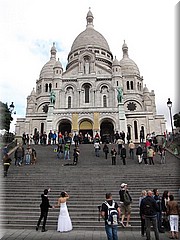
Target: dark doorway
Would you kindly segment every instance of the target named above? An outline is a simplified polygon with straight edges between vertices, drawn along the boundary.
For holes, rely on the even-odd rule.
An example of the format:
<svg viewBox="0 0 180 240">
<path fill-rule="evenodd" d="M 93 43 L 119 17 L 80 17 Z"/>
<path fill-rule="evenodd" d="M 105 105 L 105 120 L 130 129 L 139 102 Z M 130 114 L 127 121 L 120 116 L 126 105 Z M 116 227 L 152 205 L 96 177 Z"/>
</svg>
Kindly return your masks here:
<svg viewBox="0 0 180 240">
<path fill-rule="evenodd" d="M 37 132 L 37 128 L 35 128 L 34 131 L 34 135 L 36 135 L 38 131 Z"/>
<path fill-rule="evenodd" d="M 102 143 L 113 143 L 114 141 L 114 127 L 112 123 L 113 122 L 111 122 L 107 120 L 105 122 L 104 120 L 101 124 L 100 129 L 100 134 Z"/>
<path fill-rule="evenodd" d="M 41 132 L 39 133 L 43 134 L 44 132 L 44 123 L 41 123 Z"/>
<path fill-rule="evenodd" d="M 61 132 L 64 136 L 65 131 L 66 132 L 69 134 L 71 131 L 71 123 L 68 121 L 62 121 L 59 125 L 59 130 L 58 128 L 59 132 Z"/>
<path fill-rule="evenodd" d="M 138 134 L 137 121 L 134 121 L 134 130 L 135 140 L 139 139 L 138 138 Z"/>
</svg>

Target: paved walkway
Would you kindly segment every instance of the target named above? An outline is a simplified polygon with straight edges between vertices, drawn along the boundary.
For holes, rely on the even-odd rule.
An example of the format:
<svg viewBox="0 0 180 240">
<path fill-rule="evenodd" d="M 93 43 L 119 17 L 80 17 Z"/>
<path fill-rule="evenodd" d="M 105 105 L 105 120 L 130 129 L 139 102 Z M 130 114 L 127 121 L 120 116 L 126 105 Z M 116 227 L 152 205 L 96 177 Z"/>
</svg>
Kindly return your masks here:
<svg viewBox="0 0 180 240">
<path fill-rule="evenodd" d="M 0 239 L 5 240 L 17 240 L 15 239 L 22 240 L 73 240 L 105 240 L 107 239 L 106 235 L 104 231 L 87 231 L 73 230 L 70 232 L 64 233 L 60 233 L 54 230 L 50 230 L 42 233 L 41 231 L 36 232 L 35 230 L 11 230 L 7 229 L 9 230 L 1 230 L 1 235 L 0 236 L 4 236 Z M 118 233 L 119 239 L 120 240 L 141 240 L 146 239 L 145 237 L 141 237 L 140 233 L 137 231 L 122 231 L 122 229 L 120 229 Z M 169 239 L 167 231 L 166 233 L 160 234 L 160 240 L 167 240 Z M 154 234 L 152 231 L 151 236 L 153 237 L 150 239 L 155 240 Z"/>
</svg>

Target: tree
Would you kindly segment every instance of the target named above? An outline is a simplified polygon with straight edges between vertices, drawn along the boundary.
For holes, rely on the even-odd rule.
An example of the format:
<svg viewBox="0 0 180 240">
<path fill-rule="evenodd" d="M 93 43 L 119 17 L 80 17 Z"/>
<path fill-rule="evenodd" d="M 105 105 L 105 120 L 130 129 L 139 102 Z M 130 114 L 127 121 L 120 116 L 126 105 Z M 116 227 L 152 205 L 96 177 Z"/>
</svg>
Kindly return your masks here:
<svg viewBox="0 0 180 240">
<path fill-rule="evenodd" d="M 13 120 L 12 115 L 11 117 L 11 112 L 8 107 L 7 103 L 5 104 L 0 101 L 0 128 L 1 130 L 4 129 L 9 132 L 10 128 L 10 124 Z"/>
<path fill-rule="evenodd" d="M 178 113 L 176 113 L 173 117 L 174 121 L 174 125 L 176 128 L 180 127 L 180 112 Z"/>
</svg>

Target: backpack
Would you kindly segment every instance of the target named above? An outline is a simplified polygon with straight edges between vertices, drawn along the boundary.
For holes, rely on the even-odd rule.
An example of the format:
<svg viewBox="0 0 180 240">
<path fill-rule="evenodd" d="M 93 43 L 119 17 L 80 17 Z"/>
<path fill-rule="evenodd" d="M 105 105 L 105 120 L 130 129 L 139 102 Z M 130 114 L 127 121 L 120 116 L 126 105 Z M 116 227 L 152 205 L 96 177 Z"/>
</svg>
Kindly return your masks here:
<svg viewBox="0 0 180 240">
<path fill-rule="evenodd" d="M 131 202 L 131 200 L 128 193 L 125 191 L 124 194 L 124 205 L 129 205 Z"/>
<path fill-rule="evenodd" d="M 109 205 L 107 201 L 105 201 L 105 203 L 108 208 L 108 216 L 107 221 L 108 225 L 118 225 L 118 212 L 116 208 L 115 207 L 115 203 L 113 199 L 112 206 Z"/>
</svg>

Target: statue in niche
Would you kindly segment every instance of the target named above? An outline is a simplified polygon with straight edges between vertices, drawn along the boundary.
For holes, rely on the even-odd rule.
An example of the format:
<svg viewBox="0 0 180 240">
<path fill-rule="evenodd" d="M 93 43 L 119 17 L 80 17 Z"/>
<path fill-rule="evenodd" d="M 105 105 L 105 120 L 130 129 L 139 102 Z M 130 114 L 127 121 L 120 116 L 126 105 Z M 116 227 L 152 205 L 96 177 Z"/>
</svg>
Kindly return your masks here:
<svg viewBox="0 0 180 240">
<path fill-rule="evenodd" d="M 89 62 L 86 58 L 85 63 L 85 74 L 89 74 L 90 72 L 90 67 Z"/>
<path fill-rule="evenodd" d="M 55 104 L 55 102 L 56 96 L 54 91 L 51 91 L 50 96 L 50 102 L 51 104 Z"/>
<path fill-rule="evenodd" d="M 118 103 L 122 103 L 123 97 L 123 89 L 119 87 L 117 90 L 118 93 L 117 96 Z"/>
<path fill-rule="evenodd" d="M 90 74 L 90 58 L 87 56 L 85 56 L 84 59 L 84 74 Z"/>
</svg>

